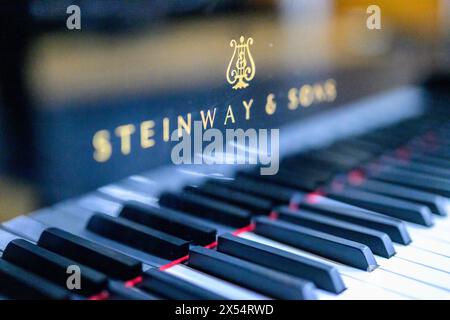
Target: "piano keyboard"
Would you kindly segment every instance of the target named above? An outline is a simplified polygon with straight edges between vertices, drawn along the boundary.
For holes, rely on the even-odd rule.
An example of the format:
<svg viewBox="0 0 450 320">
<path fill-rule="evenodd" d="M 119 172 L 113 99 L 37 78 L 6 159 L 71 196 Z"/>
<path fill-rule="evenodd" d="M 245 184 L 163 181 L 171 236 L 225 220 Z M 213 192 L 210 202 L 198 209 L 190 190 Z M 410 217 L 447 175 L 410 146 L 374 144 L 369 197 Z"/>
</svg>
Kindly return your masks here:
<svg viewBox="0 0 450 320">
<path fill-rule="evenodd" d="M 447 114 L 435 111 L 338 141 L 328 146 L 305 152 L 292 153 L 283 158 L 277 176 L 262 176 L 254 169 L 222 174 L 204 174 L 200 172 L 172 169 L 174 175 L 160 174 L 162 179 L 184 181 L 183 187 L 160 190 L 159 182 L 147 174 L 133 176 L 121 182 L 103 187 L 92 193 L 3 223 L 0 230 L 0 299 L 85 299 L 98 300 L 123 299 L 450 299 L 450 147 L 450 122 Z M 81 289 L 67 290 L 67 266 L 77 265 L 81 271 Z"/>
</svg>

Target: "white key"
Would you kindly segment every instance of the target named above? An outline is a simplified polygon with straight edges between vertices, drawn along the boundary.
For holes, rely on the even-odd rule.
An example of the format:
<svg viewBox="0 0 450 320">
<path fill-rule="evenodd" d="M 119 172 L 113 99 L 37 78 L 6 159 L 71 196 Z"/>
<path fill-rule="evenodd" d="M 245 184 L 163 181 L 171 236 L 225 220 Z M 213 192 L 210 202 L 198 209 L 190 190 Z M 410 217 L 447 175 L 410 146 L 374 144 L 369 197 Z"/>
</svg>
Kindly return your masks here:
<svg viewBox="0 0 450 320">
<path fill-rule="evenodd" d="M 402 246 L 394 244 L 394 247 L 397 252 L 395 256 L 412 262 L 421 264 L 432 268 L 450 273 L 450 258 L 445 257 L 422 249 L 409 246 Z"/>
<path fill-rule="evenodd" d="M 79 197 L 77 204 L 84 209 L 98 212 L 105 213 L 115 216 L 117 216 L 122 208 L 122 206 L 120 203 L 112 201 L 103 197 L 101 197 L 102 193 L 92 193 L 80 198 Z"/>
<path fill-rule="evenodd" d="M 415 280 L 420 281 L 439 288 L 450 291 L 450 275 L 445 272 L 437 270 L 421 265 L 405 260 L 395 257 L 388 259 L 376 256 L 376 258 L 380 265 L 381 269 L 395 273 Z"/>
<path fill-rule="evenodd" d="M 4 230 L 0 229 L 0 252 L 5 250 L 9 243 L 10 242 L 16 239 L 20 239 L 20 237 L 14 234 Z"/>
<path fill-rule="evenodd" d="M 34 242 L 38 241 L 42 233 L 47 227 L 46 225 L 39 222 L 27 216 L 19 216 L 15 218 L 3 223 L 2 225 L 5 230 L 9 231 L 18 235 Z"/>
<path fill-rule="evenodd" d="M 154 205 L 158 199 L 150 196 L 146 195 L 130 190 L 123 188 L 117 185 L 108 185 L 98 189 L 98 191 L 105 194 L 110 195 L 115 198 L 125 201 L 137 201 L 146 204 Z"/>
<path fill-rule="evenodd" d="M 372 284 L 378 285 L 384 288 L 388 288 L 393 291 L 403 294 L 415 299 L 445 300 L 450 299 L 450 293 L 443 290 L 403 276 L 390 272 L 384 270 L 380 268 L 369 274 L 365 279 L 368 282 Z"/>
<path fill-rule="evenodd" d="M 339 294 L 334 294 L 321 290 L 317 290 L 317 296 L 319 300 L 403 300 L 408 299 L 407 297 L 391 292 L 382 288 L 377 287 L 349 277 L 343 275 L 343 277 L 348 288 L 343 292 Z"/>
<path fill-rule="evenodd" d="M 436 225 L 448 228 L 450 228 L 450 204 L 449 207 L 448 212 L 447 212 L 449 216 L 441 217 L 443 216 L 436 216 L 434 220 Z"/>
<path fill-rule="evenodd" d="M 447 257 L 450 257 L 450 247 L 447 243 L 420 235 L 416 234 L 411 234 L 413 240 L 411 244 L 412 247 L 416 247 L 428 251 Z"/>
<path fill-rule="evenodd" d="M 448 225 L 445 224 L 442 219 L 440 222 L 436 221 L 435 226 L 432 228 L 440 231 L 440 235 L 444 237 L 442 238 L 446 241 L 450 242 L 450 224 Z"/>
<path fill-rule="evenodd" d="M 269 299 L 268 297 L 225 281 L 184 265 L 176 265 L 165 270 L 166 272 L 183 279 L 198 286 L 216 293 L 225 297 L 225 298 L 239 300 L 265 300 Z"/>
<path fill-rule="evenodd" d="M 408 230 L 410 233 L 412 238 L 414 239 L 414 236 L 420 235 L 429 238 L 431 238 L 438 241 L 444 242 L 448 245 L 450 246 L 450 240 L 449 233 L 445 233 L 447 232 L 441 228 L 443 227 L 436 227 L 428 228 L 421 226 L 408 223 L 407 226 Z"/>
<path fill-rule="evenodd" d="M 338 296 L 323 290 L 319 289 L 318 288 L 315 292 L 316 294 L 317 300 L 336 300 Z"/>
<path fill-rule="evenodd" d="M 434 287 L 418 281 L 378 268 L 371 272 L 365 272 L 315 255 L 304 251 L 252 233 L 244 233 L 239 236 L 244 238 L 262 243 L 315 260 L 331 264 L 335 266 L 341 274 L 359 280 L 363 281 L 368 284 L 382 288 L 413 299 L 450 299 L 450 293 L 442 289 Z"/>
</svg>

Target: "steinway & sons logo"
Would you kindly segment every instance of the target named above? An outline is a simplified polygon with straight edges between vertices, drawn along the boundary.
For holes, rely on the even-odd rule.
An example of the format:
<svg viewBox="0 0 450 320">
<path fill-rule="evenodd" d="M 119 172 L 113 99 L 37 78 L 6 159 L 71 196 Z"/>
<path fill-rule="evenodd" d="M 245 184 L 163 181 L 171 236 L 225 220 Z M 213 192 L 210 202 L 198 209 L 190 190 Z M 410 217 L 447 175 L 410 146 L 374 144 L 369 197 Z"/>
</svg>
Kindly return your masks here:
<svg viewBox="0 0 450 320">
<path fill-rule="evenodd" d="M 237 98 L 222 107 L 214 106 L 210 108 L 199 110 L 198 116 L 190 113 L 165 116 L 161 119 L 146 119 L 137 124 L 127 123 L 119 125 L 112 130 L 104 129 L 95 132 L 92 139 L 94 161 L 101 163 L 108 162 L 114 155 L 119 153 L 124 156 L 131 154 L 135 149 L 149 149 L 160 143 L 176 142 L 171 151 L 171 157 L 174 164 L 259 164 L 266 167 L 261 168 L 261 174 L 273 175 L 278 171 L 279 145 L 279 129 L 239 129 L 239 122 L 252 120 L 255 108 L 271 117 L 283 109 L 292 112 L 299 112 L 304 108 L 310 108 L 314 106 L 335 101 L 337 94 L 337 85 L 335 79 L 330 78 L 314 82 L 298 84 L 285 90 L 275 89 L 265 92 L 259 92 L 257 97 L 248 97 Z M 247 88 L 255 75 L 255 63 L 249 48 L 253 43 L 251 36 L 247 40 L 242 35 L 238 42 L 234 39 L 229 42 L 234 51 L 226 71 L 226 79 L 234 90 Z M 225 129 L 221 131 L 215 127 L 217 122 Z"/>
<path fill-rule="evenodd" d="M 255 74 L 255 64 L 252 56 L 250 50 L 249 46 L 253 44 L 253 40 L 251 37 L 246 40 L 242 35 L 239 40 L 239 45 L 234 39 L 230 41 L 230 47 L 234 47 L 234 51 L 226 72 L 226 78 L 228 83 L 236 90 L 245 88 L 249 86 L 249 82 L 254 78 Z"/>
</svg>

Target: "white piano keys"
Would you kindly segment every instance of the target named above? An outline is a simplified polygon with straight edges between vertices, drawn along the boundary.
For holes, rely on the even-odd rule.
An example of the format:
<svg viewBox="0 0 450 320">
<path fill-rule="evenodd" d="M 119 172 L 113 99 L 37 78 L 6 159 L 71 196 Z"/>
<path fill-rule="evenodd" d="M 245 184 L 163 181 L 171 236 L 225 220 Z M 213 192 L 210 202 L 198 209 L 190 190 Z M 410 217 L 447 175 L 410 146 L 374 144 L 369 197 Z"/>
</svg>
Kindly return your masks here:
<svg viewBox="0 0 450 320">
<path fill-rule="evenodd" d="M 407 223 L 407 228 L 410 233 L 413 239 L 413 241 L 415 236 L 422 236 L 427 238 L 434 239 L 434 240 L 447 243 L 450 247 L 450 240 L 449 233 L 445 231 L 447 230 L 442 230 L 442 227 L 432 226 L 434 227 L 429 228 L 409 223 Z"/>
<path fill-rule="evenodd" d="M 349 277 L 345 277 L 345 282 L 348 287 L 345 291 L 339 294 L 334 294 L 321 290 L 316 290 L 319 292 L 316 293 L 319 300 L 409 300 L 409 298 L 405 296 L 391 292 L 387 290 L 377 287 Z"/>
<path fill-rule="evenodd" d="M 118 185 L 108 185 L 98 189 L 98 192 L 106 194 L 123 201 L 137 201 L 149 205 L 154 205 L 158 199 L 153 197 L 136 192 L 132 190 L 126 189 Z"/>
<path fill-rule="evenodd" d="M 448 258 L 450 257 L 450 245 L 447 243 L 420 235 L 416 233 L 412 233 L 411 235 L 413 240 L 411 244 L 412 247 L 416 247 L 428 251 L 444 256 Z"/>
<path fill-rule="evenodd" d="M 450 276 L 448 273 L 438 270 L 433 269 L 426 266 L 414 263 L 400 258 L 394 257 L 388 259 L 377 256 L 376 255 L 376 259 L 380 265 L 380 268 L 387 271 L 398 274 L 398 275 L 422 282 L 448 291 L 449 297 L 450 299 Z"/>
<path fill-rule="evenodd" d="M 306 257 L 336 266 L 342 276 L 345 283 L 348 277 L 361 281 L 369 285 L 380 288 L 404 296 L 405 298 L 420 299 L 433 299 L 437 300 L 446 299 L 450 299 L 450 292 L 416 280 L 402 276 L 392 272 L 378 268 L 371 272 L 367 272 L 350 267 L 301 250 L 272 240 L 252 233 L 244 233 L 239 236 L 244 238 L 262 243 Z M 450 280 L 450 275 L 448 279 Z"/>
<path fill-rule="evenodd" d="M 2 227 L 6 230 L 16 234 L 26 239 L 34 242 L 38 241 L 42 233 L 48 226 L 31 218 L 27 216 L 19 216 L 15 218 L 3 223 Z"/>
<path fill-rule="evenodd" d="M 399 245 L 393 244 L 396 251 L 396 257 L 413 262 L 420 264 L 439 270 L 450 273 L 450 259 L 441 255 L 436 254 L 422 249 L 409 246 L 407 247 Z"/>
<path fill-rule="evenodd" d="M 435 219 L 435 224 L 434 228 L 437 230 L 439 230 L 445 234 L 447 235 L 444 240 L 449 241 L 450 243 L 450 238 L 448 235 L 450 232 L 450 218 L 446 217 L 447 218 L 443 218 Z"/>
<path fill-rule="evenodd" d="M 10 241 L 17 239 L 20 239 L 20 237 L 14 234 L 4 230 L 0 229 L 0 253 L 5 250 Z"/>
</svg>

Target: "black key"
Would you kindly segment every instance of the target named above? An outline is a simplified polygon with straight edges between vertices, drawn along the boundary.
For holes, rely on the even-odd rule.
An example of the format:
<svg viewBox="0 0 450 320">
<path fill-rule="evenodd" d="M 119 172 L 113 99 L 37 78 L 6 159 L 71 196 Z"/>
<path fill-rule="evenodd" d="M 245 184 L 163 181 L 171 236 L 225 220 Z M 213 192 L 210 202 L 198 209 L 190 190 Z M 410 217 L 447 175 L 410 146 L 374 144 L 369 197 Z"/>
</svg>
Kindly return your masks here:
<svg viewBox="0 0 450 320">
<path fill-rule="evenodd" d="M 340 169 L 333 166 L 328 163 L 321 160 L 313 159 L 307 154 L 301 154 L 299 155 L 293 155 L 289 156 L 282 161 L 282 167 L 287 164 L 287 168 L 292 167 L 301 171 L 309 171 L 311 170 L 314 175 L 318 175 L 324 178 L 330 178 L 334 175 L 340 172 Z"/>
<path fill-rule="evenodd" d="M 41 235 L 37 244 L 42 247 L 97 270 L 113 278 L 124 280 L 128 280 L 136 277 L 142 273 L 142 263 L 134 258 L 130 257 L 111 249 L 95 243 L 60 229 L 56 228 L 47 228 Z"/>
<path fill-rule="evenodd" d="M 219 235 L 218 244 L 218 251 L 285 273 L 311 281 L 318 287 L 334 293 L 339 293 L 346 289 L 341 277 L 335 267 L 297 255 L 253 241 L 245 239 L 229 234 Z"/>
<path fill-rule="evenodd" d="M 320 155 L 319 159 L 323 159 L 328 161 L 331 163 L 336 163 L 340 166 L 344 168 L 351 168 L 356 166 L 360 163 L 368 160 L 374 157 L 363 151 L 343 145 L 333 145 L 317 153 L 321 154 Z"/>
<path fill-rule="evenodd" d="M 352 144 L 351 141 L 345 140 L 345 141 L 338 143 L 333 144 L 328 150 L 339 153 L 360 161 L 367 161 L 373 158 L 378 152 L 374 151 L 371 147 Z"/>
<path fill-rule="evenodd" d="M 251 178 L 256 180 L 265 181 L 286 187 L 294 189 L 303 191 L 310 192 L 316 189 L 317 183 L 311 179 L 306 179 L 305 177 L 297 176 L 295 173 L 282 171 L 281 170 L 275 175 L 261 175 L 257 172 L 253 171 L 243 171 L 238 173 L 237 176 L 242 176 Z"/>
<path fill-rule="evenodd" d="M 447 198 L 431 193 L 415 189 L 385 182 L 368 179 L 361 184 L 357 187 L 374 193 L 382 194 L 393 197 L 410 201 L 424 205 L 430 208 L 431 212 L 435 214 L 444 216 L 447 215 L 446 208 L 449 202 Z"/>
<path fill-rule="evenodd" d="M 69 275 L 67 272 L 69 266 L 75 265 L 80 268 L 81 289 L 73 289 L 74 292 L 84 295 L 90 295 L 98 293 L 107 287 L 107 279 L 105 275 L 85 266 L 40 247 L 22 239 L 17 239 L 10 242 L 5 249 L 2 258 L 7 261 L 16 265 L 28 271 L 36 274 L 49 280 L 62 287 L 66 286 Z"/>
<path fill-rule="evenodd" d="M 103 214 L 94 214 L 89 221 L 87 225 L 87 229 L 97 234 L 116 241 L 130 246 L 136 249 L 167 259 L 176 259 L 187 255 L 189 246 L 189 242 L 185 240 L 177 238 L 167 234 L 141 225 L 122 218 L 116 218 Z"/>
<path fill-rule="evenodd" d="M 329 167 L 321 166 L 318 164 L 299 160 L 295 158 L 287 159 L 283 160 L 280 167 L 285 171 L 295 172 L 296 175 L 312 180 L 320 182 L 324 182 L 330 180 L 333 174 Z"/>
<path fill-rule="evenodd" d="M 285 207 L 279 207 L 274 210 L 278 213 L 279 219 L 286 221 L 305 227 L 351 240 L 367 245 L 372 251 L 374 253 L 383 257 L 388 258 L 392 257 L 396 253 L 390 238 L 386 233 L 347 222 L 343 222 L 336 219 L 320 215 L 320 214 L 305 210 L 295 211 Z"/>
<path fill-rule="evenodd" d="M 423 174 L 413 173 L 398 169 L 391 169 L 381 172 L 377 174 L 372 177 L 374 179 L 401 185 L 411 187 L 430 192 L 446 197 L 450 197 L 450 182 L 447 180 L 433 177 Z"/>
<path fill-rule="evenodd" d="M 226 225 L 239 228 L 246 226 L 250 223 L 251 215 L 248 211 L 238 207 L 230 205 L 224 202 L 215 200 L 202 196 L 191 194 L 178 194 L 166 192 L 161 195 L 159 202 L 162 205 L 177 210 L 185 212 Z"/>
<path fill-rule="evenodd" d="M 324 198 L 317 202 L 311 203 L 305 202 L 300 205 L 300 210 L 305 209 L 315 212 L 319 212 L 320 214 L 373 229 L 386 233 L 395 242 L 405 245 L 409 244 L 411 240 L 410 236 L 403 221 L 383 215 L 376 214 L 364 209 L 358 209 L 358 207 L 352 207 L 334 200 Z"/>
<path fill-rule="evenodd" d="M 412 159 L 420 163 L 422 163 L 435 166 L 441 168 L 448 169 L 449 167 L 449 161 L 444 159 L 438 158 L 431 155 L 426 155 L 420 154 L 422 155 L 416 155 L 412 157 Z"/>
<path fill-rule="evenodd" d="M 126 286 L 123 282 L 115 281 L 110 281 L 108 288 L 109 293 L 110 291 L 110 296 L 107 300 L 160 300 L 161 298 L 154 294 L 146 293 L 136 288 Z"/>
<path fill-rule="evenodd" d="M 196 221 L 189 216 L 176 211 L 165 208 L 154 207 L 134 202 L 127 202 L 121 210 L 120 217 L 121 217 L 167 233 L 178 237 L 182 239 L 188 240 L 200 245 L 208 245 L 216 240 L 216 230 L 213 228 Z"/>
<path fill-rule="evenodd" d="M 327 197 L 335 199 L 357 206 L 371 210 L 407 221 L 426 226 L 432 226 L 433 224 L 431 212 L 428 207 L 403 200 L 397 199 L 390 197 L 367 192 L 350 188 L 346 188 L 345 190 L 338 192 L 331 191 L 327 193 Z"/>
<path fill-rule="evenodd" d="M 254 215 L 269 215 L 273 206 L 272 202 L 263 198 L 252 195 L 247 194 L 227 188 L 221 187 L 217 185 L 208 185 L 208 186 L 197 188 L 199 187 L 187 186 L 184 189 L 185 192 L 202 195 L 226 202 L 240 207 L 249 211 Z"/>
<path fill-rule="evenodd" d="M 346 171 L 358 165 L 360 160 L 329 150 L 321 150 L 306 154 L 306 157 L 312 160 L 317 160 L 322 162 L 338 170 L 342 171 Z"/>
<path fill-rule="evenodd" d="M 381 146 L 375 143 L 370 143 L 372 142 L 362 140 L 356 137 L 357 138 L 354 138 L 346 139 L 344 143 L 347 144 L 347 143 L 353 147 L 361 149 L 371 153 L 374 155 L 382 153 L 385 149 Z"/>
<path fill-rule="evenodd" d="M 219 252 L 201 247 L 193 247 L 190 251 L 189 265 L 193 267 L 204 271 L 211 274 L 272 297 L 282 299 L 315 299 L 314 283 L 286 274 Z"/>
<path fill-rule="evenodd" d="M 446 146 L 446 148 L 438 150 L 436 150 L 432 152 L 425 152 L 425 154 L 430 155 L 436 158 L 446 161 L 447 161 L 448 164 L 450 161 L 450 154 L 448 150 L 447 151 L 448 146 Z"/>
<path fill-rule="evenodd" d="M 3 259 L 0 259 L 0 294 L 12 299 L 29 300 L 62 300 L 69 299 L 70 295 L 70 292 L 52 283 L 41 277 L 31 273 Z"/>
<path fill-rule="evenodd" d="M 391 165 L 395 168 L 406 169 L 407 171 L 416 172 L 442 178 L 450 179 L 450 170 L 435 166 L 427 164 L 422 163 L 415 160 L 410 160 L 406 162 L 404 161 L 400 161 L 397 159 L 390 157 L 383 158 L 383 162 L 387 163 Z"/>
<path fill-rule="evenodd" d="M 162 297 L 167 299 L 186 300 L 222 300 L 226 298 L 203 288 L 197 286 L 182 279 L 157 269 L 151 269 L 145 272 L 145 279 L 137 287 L 142 290 L 146 291 L 153 292 Z"/>
<path fill-rule="evenodd" d="M 405 137 L 397 129 L 395 134 L 389 130 L 384 129 L 377 132 L 373 132 L 361 138 L 364 142 L 365 141 L 383 146 L 386 149 L 392 149 L 397 147 L 405 142 Z"/>
<path fill-rule="evenodd" d="M 302 167 L 309 168 L 320 171 L 335 175 L 335 174 L 339 173 L 344 169 L 340 165 L 336 163 L 332 163 L 329 159 L 323 159 L 316 157 L 317 150 L 312 150 L 312 151 L 291 156 L 289 156 L 287 161 L 292 163 L 294 161 Z"/>
<path fill-rule="evenodd" d="M 256 227 L 254 232 L 267 237 L 322 256 L 363 270 L 371 271 L 377 267 L 376 261 L 369 247 L 363 244 L 331 235 L 311 229 L 280 221 L 276 221 L 263 217 L 255 218 Z"/>
<path fill-rule="evenodd" d="M 304 193 L 299 192 L 293 189 L 282 187 L 276 184 L 263 182 L 245 177 L 241 176 L 237 176 L 234 181 L 228 181 L 208 180 L 204 186 L 206 187 L 217 184 L 218 185 L 227 187 L 240 191 L 258 196 L 267 199 L 271 201 L 275 204 L 281 204 L 298 203 L 304 198 Z"/>
</svg>

